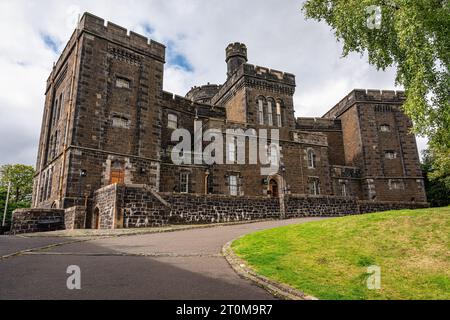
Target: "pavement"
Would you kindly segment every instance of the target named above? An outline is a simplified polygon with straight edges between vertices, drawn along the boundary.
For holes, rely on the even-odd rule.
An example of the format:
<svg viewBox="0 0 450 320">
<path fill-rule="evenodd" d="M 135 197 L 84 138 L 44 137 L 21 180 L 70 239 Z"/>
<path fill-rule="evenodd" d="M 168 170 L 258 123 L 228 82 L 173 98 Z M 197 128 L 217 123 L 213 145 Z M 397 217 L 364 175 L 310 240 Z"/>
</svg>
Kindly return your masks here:
<svg viewBox="0 0 450 320">
<path fill-rule="evenodd" d="M 222 247 L 228 242 L 241 236 L 256 231 L 318 220 L 321 218 L 302 218 L 287 220 L 273 221 L 185 230 L 173 232 L 143 234 L 139 235 L 81 238 L 0 236 L 0 256 L 6 256 L 25 249 L 29 251 L 0 260 L 0 299 L 109 299 L 196 300 L 266 300 L 275 299 L 267 291 L 238 276 L 231 268 L 221 254 Z M 69 290 L 66 285 L 68 277 L 67 268 L 72 265 L 79 266 L 81 271 L 81 290 Z"/>
</svg>

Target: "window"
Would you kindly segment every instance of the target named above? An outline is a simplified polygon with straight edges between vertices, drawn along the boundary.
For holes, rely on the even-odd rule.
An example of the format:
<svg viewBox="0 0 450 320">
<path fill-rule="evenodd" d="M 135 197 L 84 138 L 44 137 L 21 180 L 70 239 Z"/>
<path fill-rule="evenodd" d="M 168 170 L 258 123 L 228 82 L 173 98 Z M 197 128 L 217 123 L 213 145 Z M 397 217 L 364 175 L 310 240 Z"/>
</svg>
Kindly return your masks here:
<svg viewBox="0 0 450 320">
<path fill-rule="evenodd" d="M 185 172 L 182 172 L 180 175 L 180 192 L 183 193 L 189 193 L 189 173 Z"/>
<path fill-rule="evenodd" d="M 403 181 L 399 180 L 394 180 L 390 179 L 388 185 L 389 183 L 389 189 L 392 190 L 404 190 L 405 188 Z"/>
<path fill-rule="evenodd" d="M 309 191 L 311 195 L 320 195 L 320 183 L 319 179 L 315 178 L 311 179 L 310 178 L 309 187 Z"/>
<path fill-rule="evenodd" d="M 277 124 L 278 127 L 282 127 L 282 121 L 281 110 L 281 106 L 280 102 L 277 102 L 276 105 Z"/>
<path fill-rule="evenodd" d="M 347 185 L 344 183 L 342 183 L 341 186 L 341 196 L 346 197 L 347 197 Z"/>
<path fill-rule="evenodd" d="M 389 125 L 381 125 L 380 127 L 380 131 L 383 132 L 390 132 L 391 130 Z"/>
<path fill-rule="evenodd" d="M 316 167 L 316 156 L 314 150 L 310 149 L 309 149 L 307 154 L 308 158 L 308 167 L 311 169 L 315 169 Z"/>
<path fill-rule="evenodd" d="M 264 112 L 263 101 L 264 100 L 260 99 L 258 101 L 258 120 L 260 125 L 264 125 Z"/>
<path fill-rule="evenodd" d="M 385 154 L 385 158 L 390 160 L 398 158 L 397 157 L 397 153 L 393 151 L 386 151 Z"/>
<path fill-rule="evenodd" d="M 126 79 L 122 78 L 117 78 L 116 81 L 116 87 L 121 88 L 131 89 L 130 88 L 130 81 Z"/>
<path fill-rule="evenodd" d="M 113 123 L 112 122 L 113 127 L 120 128 L 124 128 L 129 129 L 130 127 L 130 120 L 124 116 L 114 115 L 112 119 Z"/>
<path fill-rule="evenodd" d="M 231 196 L 238 196 L 238 178 L 236 175 L 232 175 L 230 176 L 229 177 L 229 191 Z"/>
<path fill-rule="evenodd" d="M 236 140 L 234 137 L 231 142 L 228 143 L 228 157 L 227 159 L 229 164 L 233 163 L 233 165 L 236 161 L 236 152 L 237 154 L 236 145 Z"/>
<path fill-rule="evenodd" d="M 177 129 L 178 127 L 178 119 L 177 115 L 173 114 L 168 114 L 168 128 L 171 129 Z"/>
<path fill-rule="evenodd" d="M 268 115 L 268 124 L 269 126 L 273 126 L 273 106 L 271 101 L 268 101 L 267 109 Z"/>
<path fill-rule="evenodd" d="M 270 162 L 271 166 L 278 166 L 280 162 L 279 152 L 277 146 L 275 145 L 271 145 L 269 151 L 270 149 Z"/>
</svg>

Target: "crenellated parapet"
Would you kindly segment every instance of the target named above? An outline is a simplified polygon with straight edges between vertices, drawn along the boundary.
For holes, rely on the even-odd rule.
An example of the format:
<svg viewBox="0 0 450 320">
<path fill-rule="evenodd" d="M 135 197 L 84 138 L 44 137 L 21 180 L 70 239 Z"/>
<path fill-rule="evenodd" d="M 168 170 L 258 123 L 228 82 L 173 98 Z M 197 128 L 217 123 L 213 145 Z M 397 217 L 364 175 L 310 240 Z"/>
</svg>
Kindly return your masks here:
<svg viewBox="0 0 450 320">
<path fill-rule="evenodd" d="M 340 119 L 318 118 L 312 118 L 300 117 L 296 119 L 296 127 L 298 130 L 311 131 L 342 131 L 342 126 Z"/>
<path fill-rule="evenodd" d="M 90 13 L 85 12 L 79 21 L 77 29 L 75 30 L 66 46 L 55 64 L 53 69 L 47 81 L 47 89 L 65 64 L 69 55 L 73 52 L 77 40 L 84 34 L 88 34 L 92 36 L 102 38 L 135 51 L 140 54 L 151 56 L 151 57 L 164 63 L 165 61 L 165 47 L 164 45 L 132 31 L 128 31 L 127 29 L 105 20 Z"/>
<path fill-rule="evenodd" d="M 211 84 L 208 83 L 207 85 L 193 87 L 186 95 L 186 98 L 195 102 L 206 103 L 210 103 L 212 98 L 217 94 L 222 86 L 221 85 Z"/>
<path fill-rule="evenodd" d="M 403 104 L 406 98 L 404 91 L 382 90 L 360 89 L 356 89 L 351 92 L 336 105 L 325 114 L 322 118 L 337 118 L 346 111 L 352 106 L 356 103 L 371 103 L 390 104 L 399 105 Z"/>
<path fill-rule="evenodd" d="M 165 46 L 144 36 L 128 30 L 111 22 L 105 22 L 105 20 L 89 13 L 85 13 L 81 19 L 79 25 L 79 29 L 92 33 L 97 36 L 105 38 L 110 41 L 116 42 L 125 46 L 128 48 L 134 49 L 148 55 L 150 55 L 164 62 L 165 56 Z"/>
</svg>

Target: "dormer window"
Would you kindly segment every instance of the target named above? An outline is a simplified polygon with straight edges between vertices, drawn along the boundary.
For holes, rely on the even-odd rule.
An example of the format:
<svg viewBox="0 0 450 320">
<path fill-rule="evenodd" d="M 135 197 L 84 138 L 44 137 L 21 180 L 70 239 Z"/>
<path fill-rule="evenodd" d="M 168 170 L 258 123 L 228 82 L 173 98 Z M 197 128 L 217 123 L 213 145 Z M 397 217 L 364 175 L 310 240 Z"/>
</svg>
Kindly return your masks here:
<svg viewBox="0 0 450 320">
<path fill-rule="evenodd" d="M 130 80 L 123 78 L 118 78 L 120 77 L 116 78 L 116 87 L 119 88 L 123 88 L 130 89 Z"/>
</svg>

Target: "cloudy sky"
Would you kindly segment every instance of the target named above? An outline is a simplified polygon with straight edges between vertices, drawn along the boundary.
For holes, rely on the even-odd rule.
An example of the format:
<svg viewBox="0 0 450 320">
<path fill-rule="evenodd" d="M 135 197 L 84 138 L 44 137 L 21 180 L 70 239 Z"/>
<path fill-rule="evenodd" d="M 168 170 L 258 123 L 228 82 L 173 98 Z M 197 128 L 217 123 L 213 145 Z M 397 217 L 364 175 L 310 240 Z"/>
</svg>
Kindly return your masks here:
<svg viewBox="0 0 450 320">
<path fill-rule="evenodd" d="M 45 83 L 52 67 L 73 31 L 79 14 L 87 11 L 165 44 L 168 48 L 164 82 L 164 89 L 183 96 L 192 86 L 208 83 L 223 83 L 226 77 L 225 48 L 229 42 L 243 42 L 247 44 L 250 63 L 296 74 L 298 87 L 295 96 L 296 116 L 321 116 L 354 88 L 400 89 L 394 85 L 395 74 L 393 70 L 379 72 L 367 64 L 366 57 L 357 55 L 341 58 L 341 44 L 337 43 L 330 28 L 326 24 L 306 20 L 300 10 L 302 0 L 226 0 L 157 0 L 129 0 L 125 1 L 109 0 L 0 0 L 0 115 L 0 164 L 13 163 L 35 164 L 44 100 Z M 420 148 L 425 147 L 425 142 L 420 138 L 419 143 Z"/>
</svg>

